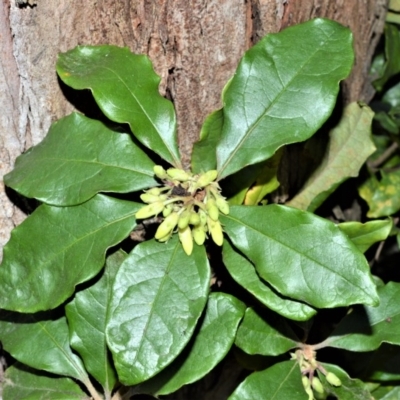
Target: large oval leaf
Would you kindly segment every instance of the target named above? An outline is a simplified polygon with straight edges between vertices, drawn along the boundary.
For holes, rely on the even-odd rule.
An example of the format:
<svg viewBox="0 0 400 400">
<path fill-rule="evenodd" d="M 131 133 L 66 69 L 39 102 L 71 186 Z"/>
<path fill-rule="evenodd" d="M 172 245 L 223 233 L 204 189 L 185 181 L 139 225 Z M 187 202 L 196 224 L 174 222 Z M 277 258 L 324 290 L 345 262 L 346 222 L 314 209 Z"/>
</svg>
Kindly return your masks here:
<svg viewBox="0 0 400 400">
<path fill-rule="evenodd" d="M 279 400 L 283 399 L 298 400 L 307 400 L 309 396 L 305 393 L 301 378 L 301 374 L 299 366 L 294 361 L 287 361 L 276 364 L 265 370 L 253 373 L 246 378 L 231 395 L 228 400 L 251 400 L 270 399 Z"/>
<path fill-rule="evenodd" d="M 0 314 L 0 339 L 5 349 L 17 360 L 33 368 L 61 375 L 69 376 L 84 382 L 88 380 L 87 374 L 80 358 L 73 353 L 69 345 L 69 335 L 67 322 L 65 316 L 54 320 L 50 313 L 32 314 L 34 315 L 19 314 L 12 312 L 2 311 Z"/>
<path fill-rule="evenodd" d="M 280 293 L 291 298 L 306 302 L 318 308 L 328 308 L 360 303 L 374 305 L 379 304 L 379 298 L 366 260 L 362 254 L 341 230 L 331 222 L 310 213 L 286 206 L 271 205 L 262 207 L 252 206 L 232 206 L 229 215 L 220 217 L 226 231 L 233 243 L 254 265 L 258 273 Z"/>
<path fill-rule="evenodd" d="M 22 312 L 33 312 L 54 308 L 66 300 L 74 291 L 76 285 L 89 279 L 96 275 L 104 265 L 105 251 L 125 238 L 135 226 L 135 213 L 143 205 L 101 195 L 97 195 L 90 200 L 80 205 L 71 207 L 57 207 L 42 205 L 18 227 L 13 230 L 10 240 L 4 248 L 4 257 L 0 269 L 0 308 Z"/>
<path fill-rule="evenodd" d="M 101 279 L 92 286 L 76 294 L 73 300 L 65 308 L 69 326 L 70 338 L 71 347 L 78 352 L 81 356 L 89 373 L 103 386 L 105 393 L 111 394 L 113 388 L 116 382 L 116 374 L 110 359 L 105 337 L 106 321 L 108 306 L 111 296 L 114 279 L 119 267 L 126 257 L 126 253 L 121 250 L 108 257 L 106 264 L 105 270 Z"/>
<path fill-rule="evenodd" d="M 278 148 L 286 144 L 303 141 L 313 135 L 330 114 L 334 106 L 339 87 L 339 82 L 349 74 L 353 61 L 352 36 L 350 31 L 337 23 L 326 19 L 316 19 L 305 23 L 288 28 L 278 34 L 269 34 L 247 52 L 240 63 L 232 80 L 223 95 L 224 113 L 224 123 L 217 149 L 217 162 L 220 178 L 224 178 L 250 164 L 262 161 L 272 156 Z"/>
<path fill-rule="evenodd" d="M 195 246 L 190 257 L 186 255 L 176 235 L 166 244 L 157 242 L 153 240 L 141 243 L 135 247 L 118 271 L 113 288 L 106 333 L 109 346 L 113 354 L 115 365 L 121 382 L 127 385 L 134 385 L 152 377 L 177 357 L 189 340 L 206 303 L 210 277 L 210 271 L 204 246 Z"/>
<path fill-rule="evenodd" d="M 61 79 L 69 86 L 75 89 L 90 89 L 97 103 L 103 112 L 109 119 L 121 123 L 128 123 L 136 137 L 146 146 L 158 154 L 167 161 L 178 167 L 181 165 L 176 136 L 176 118 L 172 103 L 159 94 L 158 89 L 160 78 L 154 71 L 148 56 L 132 54 L 127 47 L 123 48 L 109 45 L 101 46 L 79 46 L 65 53 L 60 54 L 57 64 L 57 71 Z"/>
<path fill-rule="evenodd" d="M 232 247 L 229 241 L 224 241 L 223 248 L 223 261 L 229 273 L 235 281 L 249 292 L 263 304 L 280 315 L 293 320 L 304 321 L 310 319 L 317 311 L 306 304 L 282 297 L 276 293 L 260 279 L 253 265 L 248 260 Z"/>
<path fill-rule="evenodd" d="M 73 113 L 53 124 L 44 140 L 39 144 L 17 158 L 14 170 L 4 177 L 5 183 L 23 195 L 36 198 L 48 204 L 59 205 L 72 205 L 81 203 L 89 199 L 99 192 L 110 192 L 125 193 L 147 188 L 158 184 L 153 177 L 153 168 L 154 164 L 141 149 L 136 146 L 129 135 L 115 132 L 108 128 L 102 123 L 85 117 L 77 113 Z"/>
</svg>

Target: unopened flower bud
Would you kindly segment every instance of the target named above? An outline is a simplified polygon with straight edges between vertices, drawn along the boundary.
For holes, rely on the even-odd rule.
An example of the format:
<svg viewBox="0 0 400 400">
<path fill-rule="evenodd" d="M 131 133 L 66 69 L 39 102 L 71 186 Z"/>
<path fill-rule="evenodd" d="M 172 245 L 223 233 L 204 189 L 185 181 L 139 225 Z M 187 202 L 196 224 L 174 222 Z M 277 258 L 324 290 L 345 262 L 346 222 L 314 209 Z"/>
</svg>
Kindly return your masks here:
<svg viewBox="0 0 400 400">
<path fill-rule="evenodd" d="M 192 225 L 199 225 L 201 221 L 200 218 L 199 214 L 194 211 L 192 211 L 190 212 L 190 216 L 189 223 Z"/>
<path fill-rule="evenodd" d="M 186 210 L 185 210 L 180 214 L 178 222 L 178 228 L 181 229 L 185 229 L 187 226 L 188 228 L 190 217 L 190 211 Z"/>
<path fill-rule="evenodd" d="M 191 254 L 193 250 L 193 239 L 190 227 L 188 225 L 186 228 L 182 229 L 178 229 L 178 234 L 184 250 L 187 255 L 191 255 Z"/>
<path fill-rule="evenodd" d="M 177 224 L 179 217 L 179 215 L 175 212 L 173 212 L 164 219 L 164 220 L 159 226 L 156 232 L 155 236 L 156 240 L 164 237 L 170 233 L 171 233 Z"/>
<path fill-rule="evenodd" d="M 219 213 L 218 207 L 217 207 L 214 199 L 211 198 L 207 200 L 206 207 L 209 217 L 215 221 L 218 221 Z"/>
<path fill-rule="evenodd" d="M 157 196 L 158 195 L 159 195 L 163 192 L 162 188 L 158 187 L 154 187 L 148 190 L 146 190 L 146 193 Z"/>
<path fill-rule="evenodd" d="M 170 205 L 168 205 L 164 208 L 163 212 L 163 216 L 166 217 L 172 213 L 173 209 L 174 208 Z"/>
<path fill-rule="evenodd" d="M 151 204 L 149 203 L 154 203 L 160 201 L 164 201 L 168 198 L 167 197 L 166 195 L 154 195 L 147 192 L 140 195 L 141 200 L 146 203 Z"/>
<path fill-rule="evenodd" d="M 153 167 L 153 171 L 156 176 L 160 179 L 167 179 L 168 177 L 168 176 L 165 170 L 162 166 L 158 165 L 156 165 Z"/>
<path fill-rule="evenodd" d="M 165 206 L 163 202 L 159 201 L 159 202 L 152 203 L 145 206 L 140 209 L 136 212 L 135 217 L 138 219 L 145 219 L 156 215 L 162 212 Z"/>
<path fill-rule="evenodd" d="M 200 224 L 204 226 L 208 225 L 207 224 L 207 215 L 201 208 L 198 213 L 200 218 Z"/>
<path fill-rule="evenodd" d="M 309 379 L 308 376 L 303 375 L 302 378 L 302 382 L 304 389 L 311 388 L 311 384 Z"/>
<path fill-rule="evenodd" d="M 160 242 L 167 242 L 172 236 L 172 230 L 170 233 L 165 236 L 161 238 L 157 239 Z"/>
<path fill-rule="evenodd" d="M 322 394 L 324 393 L 324 389 L 322 384 L 318 377 L 314 376 L 312 380 L 311 384 L 314 390 L 319 393 Z"/>
<path fill-rule="evenodd" d="M 222 213 L 226 215 L 229 214 L 229 206 L 228 202 L 221 196 L 219 194 L 216 198 L 216 204 L 218 208 Z"/>
<path fill-rule="evenodd" d="M 209 217 L 207 220 L 208 228 L 211 234 L 213 240 L 218 246 L 222 246 L 223 242 L 223 234 L 221 225 L 219 221 L 215 221 Z"/>
<path fill-rule="evenodd" d="M 338 387 L 342 385 L 342 384 L 341 380 L 333 373 L 332 372 L 328 372 L 326 375 L 326 379 L 330 385 Z"/>
<path fill-rule="evenodd" d="M 197 245 L 203 245 L 206 238 L 206 233 L 202 226 L 200 225 L 193 227 L 192 232 L 193 238 Z"/>
<path fill-rule="evenodd" d="M 197 188 L 201 188 L 207 186 L 217 178 L 218 172 L 217 170 L 210 170 L 203 174 L 197 179 L 196 186 Z"/>
<path fill-rule="evenodd" d="M 169 168 L 167 171 L 168 176 L 172 179 L 177 180 L 183 182 L 185 182 L 189 180 L 190 176 L 186 171 L 180 169 L 174 168 Z"/>
</svg>

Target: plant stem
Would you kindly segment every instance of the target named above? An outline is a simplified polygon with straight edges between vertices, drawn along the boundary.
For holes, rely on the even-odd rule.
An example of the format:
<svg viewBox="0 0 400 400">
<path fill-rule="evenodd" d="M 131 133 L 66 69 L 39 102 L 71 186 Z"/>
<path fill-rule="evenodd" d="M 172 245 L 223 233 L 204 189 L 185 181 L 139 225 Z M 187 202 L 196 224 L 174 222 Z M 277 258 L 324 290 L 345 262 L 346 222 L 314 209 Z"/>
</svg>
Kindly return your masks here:
<svg viewBox="0 0 400 400">
<path fill-rule="evenodd" d="M 88 379 L 83 382 L 88 390 L 90 394 L 91 395 L 93 400 L 103 400 L 103 398 L 97 391 L 94 387 L 90 380 Z"/>
<path fill-rule="evenodd" d="M 368 166 L 373 169 L 377 168 L 389 158 L 391 157 L 398 148 L 399 146 L 397 142 L 393 142 L 377 159 L 368 163 Z"/>
</svg>

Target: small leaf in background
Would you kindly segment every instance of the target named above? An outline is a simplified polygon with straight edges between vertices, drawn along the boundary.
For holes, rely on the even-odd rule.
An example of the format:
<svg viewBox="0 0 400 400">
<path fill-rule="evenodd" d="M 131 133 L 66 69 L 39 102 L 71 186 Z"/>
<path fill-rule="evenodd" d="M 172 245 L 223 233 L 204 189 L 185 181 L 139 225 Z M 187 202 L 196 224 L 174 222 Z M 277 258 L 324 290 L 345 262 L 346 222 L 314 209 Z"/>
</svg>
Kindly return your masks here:
<svg viewBox="0 0 400 400">
<path fill-rule="evenodd" d="M 387 386 L 383 386 L 372 392 L 373 398 L 376 400 L 399 400 L 400 398 L 400 387 Z"/>
<path fill-rule="evenodd" d="M 326 392 L 330 394 L 335 396 L 339 400 L 374 400 L 373 396 L 370 393 L 366 388 L 366 384 L 360 380 L 356 379 L 351 379 L 347 373 L 336 365 L 322 363 L 322 365 L 326 370 L 335 374 L 339 378 L 341 382 L 341 386 L 335 386 L 331 385 L 327 382 L 325 376 L 321 373 L 317 373 L 320 379 Z"/>
<path fill-rule="evenodd" d="M 15 359 L 33 368 L 61 375 L 69 376 L 84 382 L 88 380 L 88 377 L 81 359 L 73 353 L 69 345 L 69 335 L 67 322 L 65 317 L 61 317 L 57 319 L 52 319 L 51 313 L 29 314 L 19 314 L 12 312 L 2 311 L 0 314 L 0 339 L 5 350 L 11 354 Z"/>
<path fill-rule="evenodd" d="M 59 76 L 64 83 L 75 89 L 90 89 L 97 103 L 104 114 L 113 121 L 120 123 L 128 123 L 139 141 L 158 154 L 164 159 L 177 167 L 181 167 L 176 135 L 176 120 L 174 108 L 171 102 L 159 94 L 158 88 L 161 78 L 154 72 L 151 62 L 147 56 L 132 54 L 127 47 L 121 48 L 109 45 L 99 46 L 78 46 L 68 52 L 59 54 L 56 68 Z"/>
<path fill-rule="evenodd" d="M 397 84 L 393 86 L 385 92 L 383 96 L 382 97 L 382 101 L 389 104 L 393 107 L 395 107 L 400 106 L 400 83 L 397 83 Z"/>
<path fill-rule="evenodd" d="M 326 346 L 361 352 L 375 350 L 384 342 L 392 344 L 400 345 L 400 283 L 390 282 L 385 286 L 379 287 L 378 292 L 380 299 L 379 307 L 359 306 L 355 307 L 339 324 L 329 337 L 324 342 Z"/>
<path fill-rule="evenodd" d="M 81 400 L 88 400 L 90 399 L 73 380 L 66 378 L 56 377 L 49 375 L 43 374 L 30 368 L 20 364 L 15 364 L 7 369 L 4 376 L 4 381 L 2 387 L 2 399 L 5 400 Z"/>
<path fill-rule="evenodd" d="M 386 61 L 383 75 L 379 78 L 372 82 L 375 88 L 379 93 L 384 87 L 384 86 L 388 80 L 400 71 L 400 54 L 398 50 L 400 46 L 400 38 L 398 30 L 396 26 L 389 24 L 385 24 L 385 57 Z"/>
<path fill-rule="evenodd" d="M 155 395 L 165 395 L 176 391 L 184 385 L 194 382 L 200 379 L 213 369 L 223 358 L 229 351 L 234 341 L 238 325 L 245 311 L 245 305 L 234 297 L 223 293 L 213 293 L 209 296 L 204 319 L 201 323 L 199 331 L 194 338 L 193 343 L 189 343 L 188 347 L 173 363 L 160 373 L 139 387 L 146 393 L 152 393 Z"/>
<path fill-rule="evenodd" d="M 231 246 L 230 242 L 225 240 L 223 246 L 223 261 L 229 273 L 235 281 L 249 292 L 263 304 L 280 315 L 293 320 L 304 321 L 309 319 L 316 314 L 316 310 L 310 307 L 306 304 L 289 299 L 281 297 L 262 281 L 257 274 L 254 267 L 250 262 Z"/>
<path fill-rule="evenodd" d="M 200 134 L 200 139 L 198 142 L 194 143 L 191 158 L 192 172 L 196 174 L 216 169 L 216 147 L 219 140 L 223 124 L 223 112 L 221 108 L 208 115 L 202 127 Z"/>
<path fill-rule="evenodd" d="M 98 194 L 88 201 L 80 205 L 71 207 L 55 207 L 41 204 L 20 226 L 13 230 L 10 240 L 4 248 L 4 257 L 0 269 L 0 308 L 23 312 L 33 312 L 55 308 L 71 296 L 77 284 L 87 281 L 98 273 L 104 264 L 106 250 L 124 239 L 136 225 L 135 214 L 142 205 L 128 201 L 121 200 Z"/>
<path fill-rule="evenodd" d="M 290 361 L 287 361 L 278 363 L 271 367 L 263 371 L 255 372 L 248 376 L 237 388 L 227 400 L 253 400 L 268 399 L 307 400 L 308 396 L 305 391 L 302 382 L 300 369 L 297 363 Z"/>
<path fill-rule="evenodd" d="M 345 108 L 344 113 L 340 122 L 330 133 L 330 138 L 327 150 L 321 165 L 315 170 L 299 193 L 286 204 L 304 210 L 313 211 L 318 208 L 329 195 L 344 181 L 349 178 L 358 176 L 359 171 L 362 166 L 370 155 L 375 151 L 375 146 L 371 139 L 371 126 L 373 114 L 372 110 L 366 106 L 361 106 L 357 103 L 352 103 Z"/>
<path fill-rule="evenodd" d="M 330 308 L 358 303 L 376 305 L 379 301 L 368 263 L 363 255 L 340 229 L 329 221 L 313 214 L 290 207 L 275 205 L 265 206 L 232 206 L 228 216 L 219 216 L 225 231 L 233 243 L 254 265 L 261 277 L 269 283 L 281 294 L 319 308 Z"/>
<path fill-rule="evenodd" d="M 367 202 L 369 209 L 367 213 L 367 217 L 372 218 L 377 218 L 391 215 L 400 210 L 400 170 L 396 170 L 387 172 L 381 170 L 382 179 L 379 181 L 375 176 L 371 176 L 364 184 L 359 187 L 359 195 Z"/>
<path fill-rule="evenodd" d="M 297 347 L 299 340 L 284 319 L 271 313 L 261 316 L 252 308 L 248 308 L 242 321 L 239 327 L 235 341 L 235 345 L 250 355 L 258 354 L 268 356 L 276 356 L 285 353 L 293 348 Z"/>
<path fill-rule="evenodd" d="M 109 311 L 106 335 L 108 344 L 113 356 L 116 369 L 121 382 L 127 385 L 133 385 L 144 381 L 158 373 L 178 356 L 190 339 L 207 300 L 210 278 L 210 269 L 204 247 L 195 245 L 190 258 L 186 255 L 176 235 L 167 243 L 160 243 L 154 240 L 143 242 L 136 246 L 119 269 L 115 279 Z"/>
<path fill-rule="evenodd" d="M 326 19 L 315 19 L 305 23 L 290 27 L 277 34 L 269 34 L 246 52 L 223 95 L 223 103 L 224 123 L 217 149 L 217 162 L 220 179 L 232 174 L 248 165 L 263 161 L 271 157 L 277 149 L 286 144 L 304 141 L 314 134 L 332 112 L 339 88 L 339 81 L 348 76 L 353 63 L 352 35 L 350 31 L 337 23 Z"/>
<path fill-rule="evenodd" d="M 386 240 L 390 233 L 393 225 L 392 219 L 387 219 L 385 220 L 375 220 L 362 223 L 354 221 L 341 223 L 337 225 L 351 240 L 357 247 L 361 252 L 365 253 L 368 249 L 371 246 L 375 243 Z"/>
<path fill-rule="evenodd" d="M 53 124 L 44 140 L 39 144 L 17 158 L 15 168 L 4 177 L 6 185 L 28 197 L 33 197 L 48 204 L 59 205 L 72 205 L 81 203 L 89 199 L 99 192 L 109 192 L 126 193 L 158 185 L 154 178 L 153 168 L 154 164 L 141 149 L 134 144 L 130 135 L 115 132 L 108 128 L 100 122 L 85 117 L 77 113 L 73 113 Z"/>
<path fill-rule="evenodd" d="M 71 347 L 79 353 L 83 360 L 87 370 L 103 387 L 105 392 L 110 394 L 116 383 L 116 374 L 111 362 L 105 338 L 106 320 L 108 305 L 111 298 L 113 282 L 118 269 L 127 256 L 121 249 L 107 258 L 105 270 L 101 279 L 92 286 L 84 290 L 77 293 L 74 298 L 65 308 L 69 327 Z"/>
</svg>

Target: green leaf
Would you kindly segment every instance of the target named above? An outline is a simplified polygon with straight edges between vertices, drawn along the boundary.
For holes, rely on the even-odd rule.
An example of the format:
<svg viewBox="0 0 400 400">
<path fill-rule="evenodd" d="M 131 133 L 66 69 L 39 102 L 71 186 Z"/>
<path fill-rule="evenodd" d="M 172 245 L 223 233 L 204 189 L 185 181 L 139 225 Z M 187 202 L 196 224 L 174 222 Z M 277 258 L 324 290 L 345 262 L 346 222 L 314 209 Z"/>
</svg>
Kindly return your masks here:
<svg viewBox="0 0 400 400">
<path fill-rule="evenodd" d="M 326 381 L 325 377 L 322 373 L 318 372 L 318 375 L 321 381 L 326 392 L 330 394 L 335 396 L 338 400 L 374 400 L 373 396 L 370 393 L 366 388 L 366 384 L 358 379 L 351 379 L 347 373 L 336 365 L 327 364 L 323 363 L 322 366 L 328 371 L 333 373 L 341 380 L 342 384 L 341 386 L 337 387 L 331 385 Z"/>
<path fill-rule="evenodd" d="M 400 388 L 399 386 L 395 387 L 392 386 L 388 387 L 384 386 L 386 387 L 381 387 L 376 391 L 373 392 L 374 399 L 379 400 L 399 400 L 400 396 Z"/>
<path fill-rule="evenodd" d="M 42 374 L 37 371 L 31 369 L 20 364 L 15 364 L 7 369 L 5 373 L 3 387 L 3 400 L 65 400 L 88 400 L 89 398 L 80 388 L 75 382 L 68 378 L 54 377 Z"/>
<path fill-rule="evenodd" d="M 382 101 L 389 104 L 393 107 L 395 107 L 400 106 L 400 82 L 388 89 L 382 97 Z"/>
<path fill-rule="evenodd" d="M 184 251 L 176 235 L 167 243 L 159 243 L 154 240 L 143 242 L 136 246 L 119 269 L 115 279 L 109 311 L 106 335 L 108 344 L 113 356 L 120 381 L 126 385 L 134 385 L 154 376 L 178 356 L 189 340 L 206 303 L 209 287 L 210 271 L 204 246 L 194 246 L 192 255 L 188 257 Z"/>
<path fill-rule="evenodd" d="M 65 316 L 54 320 L 54 313 L 25 314 L 21 314 L 5 311 L 0 311 L 0 339 L 5 349 L 17 360 L 33 368 L 50 372 L 55 374 L 64 375 L 75 378 L 83 382 L 87 381 L 88 377 L 81 359 L 73 353 L 69 345 L 69 335 L 67 322 Z"/>
<path fill-rule="evenodd" d="M 116 273 L 127 255 L 121 250 L 108 257 L 105 270 L 101 279 L 92 286 L 76 294 L 73 300 L 65 308 L 69 326 L 70 338 L 71 347 L 79 353 L 83 360 L 87 370 L 103 387 L 106 393 L 111 393 L 112 390 L 116 383 L 116 376 L 115 371 L 110 360 L 105 338 L 106 320 L 108 306 L 112 293 L 112 287 Z"/>
<path fill-rule="evenodd" d="M 202 127 L 200 134 L 200 139 L 198 142 L 194 143 L 191 158 L 191 164 L 193 173 L 200 173 L 216 169 L 216 147 L 219 140 L 223 124 L 223 110 L 219 109 L 208 115 Z"/>
<path fill-rule="evenodd" d="M 372 110 L 366 106 L 361 106 L 356 103 L 352 103 L 345 108 L 343 116 L 339 124 L 330 133 L 329 145 L 321 165 L 315 171 L 310 177 L 300 192 L 291 200 L 286 204 L 291 206 L 312 212 L 319 207 L 328 196 L 344 181 L 349 178 L 358 176 L 359 170 L 368 158 L 376 149 L 371 138 L 371 126 L 373 115 Z"/>
<path fill-rule="evenodd" d="M 229 241 L 225 240 L 223 246 L 223 261 L 229 273 L 235 281 L 249 292 L 258 300 L 263 304 L 280 315 L 293 320 L 304 321 L 309 319 L 316 314 L 316 310 L 303 303 L 281 297 L 262 281 L 257 274 L 253 265 L 244 257 L 234 250 Z"/>
<path fill-rule="evenodd" d="M 246 378 L 231 395 L 227 400 L 248 400 L 273 399 L 307 400 L 308 397 L 304 390 L 301 379 L 301 373 L 297 363 L 290 361 L 284 361 L 276 364 L 266 370 L 253 373 Z"/>
<path fill-rule="evenodd" d="M 120 123 L 128 123 L 138 140 L 169 162 L 177 167 L 181 167 L 176 135 L 176 120 L 175 113 L 172 103 L 159 94 L 158 89 L 160 78 L 153 70 L 151 62 L 147 56 L 132 54 L 127 47 L 123 48 L 108 45 L 100 46 L 78 46 L 67 52 L 59 55 L 56 69 L 62 81 L 74 89 L 90 89 L 97 103 L 104 114 L 113 121 Z"/>
<path fill-rule="evenodd" d="M 353 61 L 352 36 L 350 31 L 337 23 L 326 19 L 316 19 L 288 28 L 278 34 L 269 34 L 248 51 L 241 61 L 233 78 L 223 96 L 224 123 L 217 149 L 217 162 L 220 180 L 248 165 L 270 158 L 276 150 L 286 144 L 304 141 L 314 134 L 332 112 L 339 88 L 339 82 L 349 74 Z"/>
<path fill-rule="evenodd" d="M 375 88 L 379 93 L 384 87 L 384 86 L 389 79 L 400 71 L 400 55 L 398 51 L 400 44 L 400 38 L 399 34 L 398 29 L 395 25 L 387 24 L 385 26 L 385 54 L 386 62 L 383 75 L 378 79 L 372 82 Z"/>
<path fill-rule="evenodd" d="M 245 305 L 240 301 L 234 297 L 223 293 L 212 293 L 209 297 L 204 319 L 201 324 L 199 331 L 194 337 L 192 343 L 189 343 L 188 348 L 168 367 L 149 381 L 140 386 L 140 390 L 157 395 L 165 395 L 176 391 L 184 385 L 192 383 L 200 379 L 215 367 L 224 357 L 230 349 L 234 341 L 238 325 L 245 311 Z"/>
<path fill-rule="evenodd" d="M 357 307 L 341 321 L 329 338 L 323 342 L 326 346 L 361 352 L 375 350 L 384 342 L 396 345 L 400 345 L 400 283 L 390 282 L 385 286 L 379 287 L 378 292 L 380 299 L 380 303 L 378 307 L 360 306 Z"/>
<path fill-rule="evenodd" d="M 389 216 L 400 210 L 400 171 L 396 170 L 388 172 L 381 170 L 382 179 L 379 181 L 375 176 L 371 176 L 363 185 L 359 187 L 359 195 L 367 202 L 369 209 L 367 216 L 370 218 L 377 218 L 385 216 Z"/>
<path fill-rule="evenodd" d="M 242 322 L 239 327 L 236 338 L 235 343 L 238 347 L 247 353 L 252 355 L 257 354 L 268 356 L 276 356 L 285 353 L 289 350 L 295 348 L 298 344 L 299 340 L 284 319 L 271 313 L 262 317 L 252 308 L 248 308 Z"/>
<path fill-rule="evenodd" d="M 157 181 L 153 180 L 153 169 L 154 163 L 133 142 L 130 135 L 115 132 L 108 128 L 103 123 L 85 117 L 77 113 L 73 113 L 53 124 L 44 140 L 39 144 L 17 158 L 15 169 L 5 176 L 5 184 L 27 197 L 34 197 L 46 203 L 56 205 L 72 205 L 81 203 L 91 198 L 98 192 L 112 192 L 125 193 L 135 191 L 157 185 Z"/>
<path fill-rule="evenodd" d="M 386 240 L 390 233 L 393 225 L 392 219 L 387 219 L 385 220 L 377 220 L 369 221 L 365 223 L 356 222 L 354 221 L 341 223 L 337 225 L 351 240 L 357 247 L 361 252 L 365 253 L 371 245 L 375 244 L 374 243 Z"/>
<path fill-rule="evenodd" d="M 13 230 L 10 241 L 4 248 L 4 257 L 0 269 L 0 308 L 22 312 L 33 312 L 54 308 L 71 296 L 77 284 L 87 281 L 98 273 L 104 264 L 106 250 L 124 239 L 135 226 L 135 213 L 142 205 L 101 195 L 97 195 L 90 200 L 80 205 L 71 207 L 56 207 L 42 205 L 18 227 Z"/>
<path fill-rule="evenodd" d="M 260 276 L 269 283 L 282 295 L 305 302 L 319 308 L 329 308 L 348 305 L 356 303 L 375 305 L 380 301 L 366 260 L 362 254 L 340 229 L 332 223 L 313 214 L 289 207 L 276 205 L 261 206 L 232 206 L 229 215 L 220 217 L 224 229 L 234 244 L 254 265 Z"/>
</svg>

